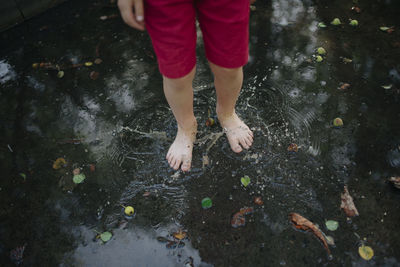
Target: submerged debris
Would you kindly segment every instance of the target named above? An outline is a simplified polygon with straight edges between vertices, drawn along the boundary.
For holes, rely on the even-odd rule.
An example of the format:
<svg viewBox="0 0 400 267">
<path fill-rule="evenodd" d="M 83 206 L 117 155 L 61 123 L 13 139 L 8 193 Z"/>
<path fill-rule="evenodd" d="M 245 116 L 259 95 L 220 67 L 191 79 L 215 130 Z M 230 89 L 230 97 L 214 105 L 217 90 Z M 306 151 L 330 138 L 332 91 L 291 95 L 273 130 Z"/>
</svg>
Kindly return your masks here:
<svg viewBox="0 0 400 267">
<path fill-rule="evenodd" d="M 341 204 L 340 208 L 342 208 L 348 217 L 358 216 L 359 214 L 357 209 L 354 204 L 353 199 L 350 195 L 348 190 L 346 185 L 345 187 L 344 185 L 344 192 L 345 193 L 341 194 Z"/>
<path fill-rule="evenodd" d="M 393 183 L 393 184 L 396 188 L 400 189 L 400 176 L 396 177 L 391 177 L 390 176 L 389 181 Z"/>
<path fill-rule="evenodd" d="M 10 251 L 10 260 L 16 265 L 21 265 L 23 262 L 23 254 L 25 249 L 27 245 L 26 243 L 22 246 L 16 247 L 16 248 Z"/>
<path fill-rule="evenodd" d="M 310 221 L 299 214 L 297 213 L 289 213 L 289 218 L 295 228 L 298 229 L 312 232 L 323 244 L 329 255 L 331 255 L 330 249 L 329 249 L 327 241 L 322 232 L 319 228 Z"/>
<path fill-rule="evenodd" d="M 245 226 L 246 221 L 245 216 L 246 215 L 253 213 L 254 211 L 253 207 L 243 207 L 245 208 L 241 208 L 239 212 L 235 213 L 232 218 L 231 223 L 232 227 L 235 228 L 241 227 Z"/>
</svg>

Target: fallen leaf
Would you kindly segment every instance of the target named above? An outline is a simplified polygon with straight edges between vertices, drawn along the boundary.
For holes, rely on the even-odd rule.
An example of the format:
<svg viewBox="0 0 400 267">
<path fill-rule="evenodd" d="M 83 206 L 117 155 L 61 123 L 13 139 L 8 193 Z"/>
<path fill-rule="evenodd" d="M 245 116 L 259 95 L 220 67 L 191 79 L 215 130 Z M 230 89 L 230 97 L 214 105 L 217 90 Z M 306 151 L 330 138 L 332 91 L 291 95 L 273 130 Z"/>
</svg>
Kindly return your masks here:
<svg viewBox="0 0 400 267">
<path fill-rule="evenodd" d="M 209 117 L 206 121 L 205 125 L 206 123 L 206 127 L 207 125 L 209 127 L 214 125 L 215 124 L 215 120 L 214 119 Z"/>
<path fill-rule="evenodd" d="M 361 9 L 359 7 L 355 6 L 354 5 L 351 9 L 351 10 L 356 12 L 357 13 L 361 13 Z"/>
<path fill-rule="evenodd" d="M 254 212 L 254 209 L 251 207 L 243 207 L 245 208 L 241 208 L 240 211 L 234 214 L 231 221 L 231 225 L 233 228 L 244 227 L 246 222 L 245 215 L 248 215 Z"/>
<path fill-rule="evenodd" d="M 389 181 L 393 183 L 393 184 L 396 188 L 400 189 L 400 177 L 391 177 L 390 176 Z"/>
<path fill-rule="evenodd" d="M 82 183 L 85 179 L 86 178 L 84 174 L 82 172 L 81 174 L 75 175 L 73 177 L 73 182 L 77 184 L 78 184 Z"/>
<path fill-rule="evenodd" d="M 356 20 L 350 20 L 349 25 L 350 25 L 354 27 L 358 26 L 358 21 Z"/>
<path fill-rule="evenodd" d="M 180 229 L 179 231 L 172 234 L 173 237 L 178 240 L 182 240 L 186 238 L 187 234 L 187 232 L 183 231 Z"/>
<path fill-rule="evenodd" d="M 382 85 L 381 87 L 386 90 L 388 90 L 392 88 L 392 84 L 388 85 Z"/>
<path fill-rule="evenodd" d="M 57 77 L 61 79 L 62 78 L 64 77 L 64 71 L 58 71 L 57 76 Z"/>
<path fill-rule="evenodd" d="M 53 169 L 59 169 L 66 166 L 67 163 L 65 159 L 63 158 L 57 158 L 53 164 Z"/>
<path fill-rule="evenodd" d="M 355 206 L 353 200 L 348 191 L 347 186 L 344 186 L 344 192 L 345 193 L 341 194 L 341 204 L 340 208 L 342 208 L 346 214 L 346 215 L 350 217 L 357 216 L 359 215 L 358 211 Z"/>
<path fill-rule="evenodd" d="M 107 231 L 105 233 L 104 231 L 101 235 L 100 233 L 100 239 L 104 242 L 106 242 L 110 240 L 112 236 L 112 233 Z"/>
<path fill-rule="evenodd" d="M 245 226 L 246 220 L 243 214 L 239 212 L 238 212 L 234 214 L 231 221 L 231 226 L 234 228 L 242 227 Z"/>
<path fill-rule="evenodd" d="M 351 59 L 344 57 L 342 59 L 343 63 L 347 64 L 348 63 L 352 63 L 352 59 Z"/>
<path fill-rule="evenodd" d="M 84 65 L 88 67 L 92 66 L 93 64 L 93 62 L 92 62 L 88 61 L 90 62 L 85 62 Z"/>
<path fill-rule="evenodd" d="M 19 174 L 23 179 L 25 182 L 26 178 L 26 174 L 24 173 L 19 173 Z"/>
<path fill-rule="evenodd" d="M 346 90 L 350 88 L 350 84 L 348 83 L 342 83 L 339 87 L 338 89 L 341 90 Z"/>
<path fill-rule="evenodd" d="M 20 246 L 15 248 L 10 251 L 10 259 L 14 264 L 18 266 L 22 264 L 23 262 L 23 257 L 24 251 L 27 245 L 26 243 L 22 246 Z"/>
<path fill-rule="evenodd" d="M 146 191 L 146 193 L 145 191 L 142 195 L 143 197 L 147 197 L 150 196 L 151 192 Z"/>
<path fill-rule="evenodd" d="M 264 203 L 261 197 L 255 197 L 254 199 L 254 203 L 261 206 L 261 205 L 265 204 Z"/>
<path fill-rule="evenodd" d="M 323 28 L 327 27 L 325 23 L 321 22 L 319 22 L 318 25 L 318 27 Z"/>
<path fill-rule="evenodd" d="M 334 18 L 332 22 L 330 23 L 333 25 L 337 26 L 341 24 L 341 22 L 339 18 Z"/>
<path fill-rule="evenodd" d="M 333 124 L 335 128 L 336 127 L 338 128 L 343 126 L 343 120 L 340 118 L 336 118 L 333 120 Z"/>
<path fill-rule="evenodd" d="M 315 58 L 317 62 L 322 62 L 323 61 L 323 57 L 319 55 L 318 54 Z"/>
<path fill-rule="evenodd" d="M 102 63 L 102 59 L 98 58 L 97 57 L 94 61 L 95 64 L 101 64 Z"/>
<path fill-rule="evenodd" d="M 317 53 L 320 55 L 325 55 L 326 54 L 326 50 L 322 47 L 318 47 L 317 49 Z"/>
<path fill-rule="evenodd" d="M 240 180 L 243 186 L 246 187 L 250 184 L 250 177 L 246 175 L 242 177 L 241 180 Z"/>
<path fill-rule="evenodd" d="M 310 221 L 299 214 L 297 213 L 289 213 L 289 218 L 293 225 L 296 229 L 300 229 L 305 231 L 309 231 L 315 235 L 323 244 L 329 255 L 331 255 L 330 248 L 329 250 L 328 244 L 321 230 Z"/>
<path fill-rule="evenodd" d="M 99 72 L 93 71 L 92 71 L 89 76 L 92 80 L 97 80 L 99 76 Z"/>
<path fill-rule="evenodd" d="M 336 221 L 333 220 L 329 220 L 325 222 L 326 228 L 331 231 L 333 231 L 337 230 L 338 226 L 339 228 L 339 223 Z"/>
<path fill-rule="evenodd" d="M 208 197 L 204 198 L 203 198 L 201 202 L 201 204 L 203 208 L 203 209 L 207 209 L 212 207 L 212 200 Z"/>
<path fill-rule="evenodd" d="M 298 145 L 294 143 L 293 143 L 289 145 L 287 149 L 289 153 L 290 152 L 298 152 Z"/>
<path fill-rule="evenodd" d="M 372 248 L 369 246 L 361 245 L 358 249 L 359 254 L 363 259 L 368 260 L 372 259 L 373 255 L 374 257 L 374 252 Z"/>
</svg>

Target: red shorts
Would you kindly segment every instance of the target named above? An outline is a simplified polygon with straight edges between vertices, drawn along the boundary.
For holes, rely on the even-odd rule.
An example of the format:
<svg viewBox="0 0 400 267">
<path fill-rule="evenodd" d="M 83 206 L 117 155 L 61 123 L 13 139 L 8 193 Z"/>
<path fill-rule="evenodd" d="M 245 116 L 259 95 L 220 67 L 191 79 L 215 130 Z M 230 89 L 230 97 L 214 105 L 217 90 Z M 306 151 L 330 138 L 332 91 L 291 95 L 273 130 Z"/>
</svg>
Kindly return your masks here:
<svg viewBox="0 0 400 267">
<path fill-rule="evenodd" d="M 179 78 L 185 76 L 192 70 L 196 63 L 196 26 L 195 22 L 197 16 L 202 32 L 207 60 L 219 66 L 227 68 L 235 68 L 240 67 L 246 64 L 248 60 L 249 18 L 249 0 L 144 0 L 145 8 L 145 22 L 146 28 L 152 40 L 153 45 L 158 61 L 160 72 L 165 76 L 169 78 Z"/>
</svg>

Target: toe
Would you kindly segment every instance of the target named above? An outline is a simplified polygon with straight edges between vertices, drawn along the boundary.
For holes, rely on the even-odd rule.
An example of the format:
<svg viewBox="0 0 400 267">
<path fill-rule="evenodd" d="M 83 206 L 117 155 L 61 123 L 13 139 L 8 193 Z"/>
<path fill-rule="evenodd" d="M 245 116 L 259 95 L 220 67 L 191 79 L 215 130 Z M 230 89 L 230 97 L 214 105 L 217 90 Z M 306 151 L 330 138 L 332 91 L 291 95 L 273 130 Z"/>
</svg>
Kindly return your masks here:
<svg viewBox="0 0 400 267">
<path fill-rule="evenodd" d="M 191 164 L 191 158 L 189 157 L 185 157 L 184 159 L 181 167 L 182 171 L 184 171 L 185 172 L 190 170 Z"/>
<path fill-rule="evenodd" d="M 252 146 L 253 140 L 249 138 L 245 138 L 245 141 L 248 147 L 251 147 Z"/>
<path fill-rule="evenodd" d="M 178 170 L 180 165 L 181 165 L 181 159 L 177 159 L 175 162 L 174 166 L 173 164 L 173 169 L 176 170 Z"/>
<path fill-rule="evenodd" d="M 238 144 L 240 143 L 234 143 L 232 144 L 231 145 L 231 149 L 236 153 L 240 153 L 242 151 L 242 147 Z"/>
<path fill-rule="evenodd" d="M 249 149 L 249 144 L 248 146 L 246 138 L 242 138 L 240 142 L 241 146 L 245 149 Z"/>
</svg>

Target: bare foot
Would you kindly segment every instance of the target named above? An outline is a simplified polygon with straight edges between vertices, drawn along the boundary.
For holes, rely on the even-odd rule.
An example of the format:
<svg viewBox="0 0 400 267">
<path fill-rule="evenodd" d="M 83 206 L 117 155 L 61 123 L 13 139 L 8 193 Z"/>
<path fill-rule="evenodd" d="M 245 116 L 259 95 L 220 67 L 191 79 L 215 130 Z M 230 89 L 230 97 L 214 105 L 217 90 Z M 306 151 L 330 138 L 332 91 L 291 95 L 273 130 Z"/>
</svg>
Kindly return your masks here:
<svg viewBox="0 0 400 267">
<path fill-rule="evenodd" d="M 187 129 L 183 129 L 178 126 L 177 135 L 173 143 L 170 147 L 168 152 L 166 158 L 169 164 L 174 170 L 178 170 L 180 166 L 182 171 L 189 171 L 191 166 L 192 156 L 193 144 L 196 138 L 197 128 L 197 122 Z"/>
<path fill-rule="evenodd" d="M 240 120 L 240 119 L 235 112 L 232 116 L 225 117 L 219 116 L 218 119 L 226 134 L 232 150 L 237 153 L 240 153 L 243 149 L 249 149 L 253 142 L 253 133 L 249 128 L 244 122 Z"/>
</svg>

